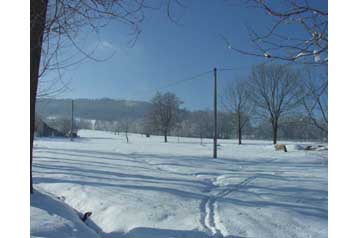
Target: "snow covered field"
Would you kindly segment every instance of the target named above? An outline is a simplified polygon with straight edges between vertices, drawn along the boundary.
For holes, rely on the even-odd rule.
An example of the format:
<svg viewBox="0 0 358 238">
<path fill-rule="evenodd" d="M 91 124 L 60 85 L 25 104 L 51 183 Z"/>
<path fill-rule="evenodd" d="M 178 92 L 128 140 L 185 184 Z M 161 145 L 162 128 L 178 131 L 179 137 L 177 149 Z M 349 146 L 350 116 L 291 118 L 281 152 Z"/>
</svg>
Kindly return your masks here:
<svg viewBox="0 0 358 238">
<path fill-rule="evenodd" d="M 34 177 L 35 189 L 39 192 L 31 196 L 31 233 L 34 237 L 166 238 L 243 237 L 327 237 L 327 220 L 328 216 L 327 199 L 327 151 L 308 151 L 298 150 L 295 143 L 288 143 L 288 153 L 275 151 L 270 141 L 244 141 L 244 145 L 238 146 L 235 140 L 219 140 L 218 159 L 211 159 L 212 149 L 211 140 L 205 140 L 202 146 L 199 139 L 171 137 L 165 145 L 162 137 L 152 136 L 148 138 L 141 135 L 130 135 L 128 145 L 123 135 L 114 135 L 108 132 L 84 130 L 79 133 L 81 137 L 71 142 L 67 139 L 40 138 L 35 140 Z M 92 215 L 87 222 L 90 229 L 70 211 L 70 207 L 60 208 L 66 204 L 82 213 L 91 211 Z"/>
</svg>

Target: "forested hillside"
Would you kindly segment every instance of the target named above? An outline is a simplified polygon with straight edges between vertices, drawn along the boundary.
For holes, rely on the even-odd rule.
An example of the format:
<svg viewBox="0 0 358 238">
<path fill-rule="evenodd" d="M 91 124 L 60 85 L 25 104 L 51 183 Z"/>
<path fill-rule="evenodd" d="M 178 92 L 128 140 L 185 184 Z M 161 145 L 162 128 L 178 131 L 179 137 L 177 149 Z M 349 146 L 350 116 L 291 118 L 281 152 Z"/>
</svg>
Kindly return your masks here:
<svg viewBox="0 0 358 238">
<path fill-rule="evenodd" d="M 107 120 L 118 120 L 122 118 L 132 119 L 143 118 L 148 109 L 151 103 L 140 101 L 114 100 L 113 99 L 104 98 L 102 99 L 74 99 L 75 117 L 86 119 Z M 36 109 L 38 114 L 42 117 L 71 117 L 71 99 L 38 99 Z"/>
</svg>

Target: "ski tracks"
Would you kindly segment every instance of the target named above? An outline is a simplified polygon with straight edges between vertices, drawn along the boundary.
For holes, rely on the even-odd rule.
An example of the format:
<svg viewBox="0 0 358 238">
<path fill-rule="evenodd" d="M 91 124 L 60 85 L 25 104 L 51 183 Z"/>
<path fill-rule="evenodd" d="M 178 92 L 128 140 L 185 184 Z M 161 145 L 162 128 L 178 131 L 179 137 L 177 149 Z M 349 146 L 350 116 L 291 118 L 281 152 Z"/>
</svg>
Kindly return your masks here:
<svg viewBox="0 0 358 238">
<path fill-rule="evenodd" d="M 237 190 L 241 187 L 246 185 L 253 181 L 257 176 L 252 176 L 247 178 L 240 183 L 235 185 L 227 186 L 228 188 L 224 189 L 218 193 L 213 195 L 206 196 L 201 202 L 200 207 L 200 222 L 204 228 L 206 230 L 211 233 L 211 236 L 217 238 L 223 238 L 227 233 L 225 226 L 221 223 L 221 219 L 218 212 L 218 205 L 217 200 L 224 197 Z M 213 193 L 222 186 L 216 185 L 215 186 L 213 182 L 209 184 L 208 193 Z"/>
</svg>

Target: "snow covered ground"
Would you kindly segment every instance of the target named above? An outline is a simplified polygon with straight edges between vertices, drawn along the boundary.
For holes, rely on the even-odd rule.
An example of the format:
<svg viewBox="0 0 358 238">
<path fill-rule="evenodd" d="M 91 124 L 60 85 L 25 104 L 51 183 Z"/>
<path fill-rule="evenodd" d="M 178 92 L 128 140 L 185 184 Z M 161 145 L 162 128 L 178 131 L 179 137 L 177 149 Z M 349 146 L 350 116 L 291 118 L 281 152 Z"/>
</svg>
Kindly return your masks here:
<svg viewBox="0 0 358 238">
<path fill-rule="evenodd" d="M 86 224 L 102 238 L 156 238 L 253 237 L 327 237 L 327 197 L 327 151 L 308 151 L 298 150 L 297 143 L 288 142 L 288 153 L 275 151 L 270 141 L 244 141 L 244 145 L 238 146 L 235 140 L 219 140 L 218 159 L 211 159 L 212 151 L 211 140 L 205 140 L 202 146 L 199 139 L 169 137 L 169 143 L 164 144 L 162 137 L 152 136 L 148 138 L 141 135 L 129 135 L 130 143 L 126 143 L 125 137 L 107 132 L 84 130 L 79 133 L 81 137 L 71 142 L 67 139 L 59 139 L 43 138 L 35 140 L 34 177 L 35 189 L 43 191 L 60 200 L 51 200 L 48 206 L 41 202 L 36 202 L 37 196 L 43 196 L 48 200 L 48 195 L 31 195 L 31 232 L 33 237 L 56 237 L 50 231 L 62 233 L 61 229 L 51 224 L 51 219 L 69 216 L 45 210 L 56 209 L 57 202 L 63 202 L 82 213 L 91 211 L 92 215 Z M 61 237 L 92 237 L 79 234 L 85 229 L 78 230 Z M 72 221 L 77 227 L 76 219 L 72 217 Z M 75 225 L 66 225 L 71 228 Z"/>
<path fill-rule="evenodd" d="M 70 207 L 64 203 L 59 199 L 53 197 L 45 192 L 37 191 L 31 196 L 31 237 L 41 237 L 62 238 L 67 237 L 90 238 L 99 238 L 98 234 L 81 221 L 77 213 Z"/>
</svg>

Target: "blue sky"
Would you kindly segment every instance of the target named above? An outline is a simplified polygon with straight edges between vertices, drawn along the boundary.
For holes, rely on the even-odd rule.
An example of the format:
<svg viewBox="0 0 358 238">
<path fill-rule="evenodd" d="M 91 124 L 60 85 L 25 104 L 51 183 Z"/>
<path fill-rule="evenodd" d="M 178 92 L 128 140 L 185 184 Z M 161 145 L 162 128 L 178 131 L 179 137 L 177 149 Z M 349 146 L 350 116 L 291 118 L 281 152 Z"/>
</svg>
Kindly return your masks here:
<svg viewBox="0 0 358 238">
<path fill-rule="evenodd" d="M 170 87 L 163 87 L 173 82 L 191 77 L 214 68 L 229 68 L 233 67 L 239 69 L 234 71 L 223 71 L 218 73 L 219 95 L 226 84 L 237 78 L 246 78 L 252 65 L 262 62 L 262 59 L 241 55 L 229 49 L 219 35 L 225 35 L 234 45 L 243 48 L 250 48 L 250 43 L 245 26 L 247 24 L 259 30 L 263 30 L 269 26 L 270 19 L 257 9 L 248 8 L 241 4 L 233 4 L 240 1 L 211 0 L 213 1 L 186 1 L 186 9 L 177 9 L 176 13 L 183 16 L 177 25 L 171 22 L 166 15 L 165 9 L 154 11 L 146 11 L 146 17 L 141 27 L 142 32 L 134 47 L 129 47 L 128 43 L 130 37 L 121 24 L 113 22 L 101 31 L 99 39 L 90 35 L 86 40 L 87 44 L 101 44 L 95 53 L 99 57 L 107 56 L 115 53 L 110 59 L 104 62 L 94 62 L 89 60 L 65 71 L 63 77 L 69 84 L 70 89 L 58 97 L 63 98 L 105 98 L 140 100 L 149 100 L 157 90 L 175 92 L 184 102 L 183 107 L 190 109 L 203 109 L 212 107 L 212 74 L 208 74 L 200 78 Z M 288 34 L 301 34 L 297 32 L 288 32 Z M 54 76 L 49 73 L 47 77 Z"/>
</svg>

